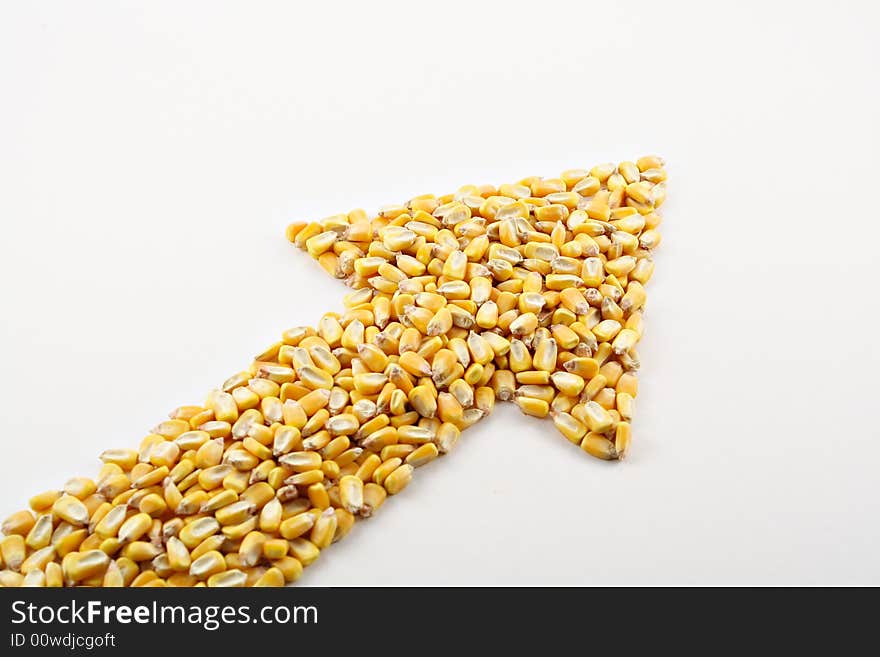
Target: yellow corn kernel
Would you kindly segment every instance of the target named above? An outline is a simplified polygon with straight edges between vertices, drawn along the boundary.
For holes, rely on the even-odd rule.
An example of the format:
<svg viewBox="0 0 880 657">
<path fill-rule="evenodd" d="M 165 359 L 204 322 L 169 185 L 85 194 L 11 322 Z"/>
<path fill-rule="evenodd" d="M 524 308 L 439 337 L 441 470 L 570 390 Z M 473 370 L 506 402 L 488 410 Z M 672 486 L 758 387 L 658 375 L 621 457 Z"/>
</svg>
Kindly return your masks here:
<svg viewBox="0 0 880 657">
<path fill-rule="evenodd" d="M 633 398 L 637 397 L 638 389 L 638 381 L 636 375 L 632 372 L 625 372 L 620 375 L 614 389 L 619 393 L 617 394 L 624 393 L 628 394 Z"/>
<path fill-rule="evenodd" d="M 612 387 L 616 385 L 623 372 L 623 368 L 620 363 L 614 361 L 610 361 L 605 363 L 600 367 L 599 372 L 605 379 L 607 385 Z"/>
<path fill-rule="evenodd" d="M 495 354 L 489 342 L 481 335 L 471 331 L 466 342 L 472 358 L 474 362 L 485 365 L 494 358 Z"/>
<path fill-rule="evenodd" d="M 283 572 L 277 567 L 273 567 L 266 570 L 264 574 L 252 585 L 256 587 L 283 587 L 286 581 Z M 285 543 L 285 555 L 286 553 L 287 546 Z"/>
<path fill-rule="evenodd" d="M 439 448 L 433 443 L 426 443 L 417 448 L 406 457 L 405 462 L 406 463 L 414 467 L 418 467 L 427 463 L 435 459 L 439 454 Z"/>
<path fill-rule="evenodd" d="M 162 553 L 162 549 L 153 544 L 145 541 L 135 541 L 124 546 L 121 552 L 121 556 L 136 562 L 150 561 Z"/>
<path fill-rule="evenodd" d="M 456 444 L 460 436 L 460 429 L 455 425 L 451 423 L 444 423 L 438 428 L 434 438 L 434 443 L 437 447 L 439 452 L 444 454 L 450 451 Z"/>
<path fill-rule="evenodd" d="M 129 471 L 137 462 L 138 454 L 135 450 L 127 449 L 110 449 L 103 452 L 100 457 L 104 463 L 112 463 L 120 466 L 125 471 Z"/>
<path fill-rule="evenodd" d="M 387 492 L 392 495 L 396 494 L 403 490 L 410 482 L 412 478 L 413 466 L 409 464 L 402 464 L 384 478 L 383 484 Z"/>
<path fill-rule="evenodd" d="M 25 542 L 28 547 L 34 550 L 40 549 L 49 545 L 50 543 L 53 531 L 53 520 L 51 514 L 46 514 L 39 517 L 25 538 Z M 11 536 L 13 532 L 3 532 Z"/>
<path fill-rule="evenodd" d="M 220 528 L 220 524 L 214 517 L 204 517 L 193 521 L 185 526 L 179 533 L 178 538 L 190 549 L 196 548 L 201 542 L 218 532 Z"/>
<path fill-rule="evenodd" d="M 300 513 L 284 520 L 280 525 L 279 532 L 283 538 L 290 540 L 294 539 L 302 535 L 311 529 L 314 524 L 314 516 L 306 513 Z"/>
<path fill-rule="evenodd" d="M 264 549 L 264 545 L 267 541 L 266 535 L 259 531 L 252 531 L 244 536 L 239 547 L 238 555 L 241 565 L 245 567 L 254 567 L 263 556 Z M 285 550 L 278 558 L 287 554 Z"/>
<path fill-rule="evenodd" d="M 178 514 L 186 516 L 194 514 L 200 511 L 201 507 L 210 499 L 208 493 L 200 488 L 188 492 L 182 497 L 175 510 Z"/>
<path fill-rule="evenodd" d="M 83 541 L 78 548 L 80 552 L 83 552 L 95 549 L 100 549 L 103 544 L 112 552 L 121 547 L 122 541 L 118 539 L 103 539 L 99 536 L 95 534 L 89 534 Z M 105 543 L 105 540 L 110 542 Z"/>
<path fill-rule="evenodd" d="M 588 380 L 595 376 L 599 369 L 598 363 L 594 360 L 590 358 L 575 358 L 564 362 L 563 367 L 566 371 L 583 379 Z"/>
<path fill-rule="evenodd" d="M 615 444 L 603 436 L 595 432 L 591 432 L 586 435 L 581 443 L 581 448 L 590 455 L 605 460 L 612 460 L 618 458 L 618 454 L 615 447 Z"/>
<path fill-rule="evenodd" d="M 598 374 L 589 380 L 583 391 L 581 398 L 584 402 L 590 400 L 606 386 L 607 382 L 605 377 L 601 374 Z"/>
<path fill-rule="evenodd" d="M 572 397 L 577 397 L 581 392 L 586 384 L 582 377 L 567 371 L 565 372 L 557 371 L 552 374 L 550 378 L 554 386 L 564 395 Z"/>
<path fill-rule="evenodd" d="M 620 331 L 614 339 L 612 343 L 613 352 L 619 355 L 629 351 L 635 346 L 640 336 L 634 330 L 625 328 Z"/>
<path fill-rule="evenodd" d="M 147 533 L 152 525 L 152 517 L 145 513 L 138 513 L 127 519 L 120 527 L 118 531 L 118 538 L 125 543 L 137 541 Z"/>
<path fill-rule="evenodd" d="M 617 458 L 623 458 L 629 446 L 631 438 L 631 425 L 627 422 L 622 421 L 617 423 L 615 430 L 615 440 L 614 445 L 617 456 Z"/>
<path fill-rule="evenodd" d="M 619 413 L 622 419 L 627 422 L 631 421 L 634 413 L 634 398 L 629 393 L 623 392 L 619 392 L 616 394 L 615 405 L 616 409 Z"/>
<path fill-rule="evenodd" d="M 613 388 L 605 387 L 593 397 L 593 401 L 609 411 L 614 410 L 616 397 L 615 392 Z"/>
<path fill-rule="evenodd" d="M 303 566 L 298 560 L 291 556 L 287 556 L 272 562 L 272 567 L 265 573 L 264 578 L 274 571 L 281 574 L 282 583 L 277 583 L 277 575 L 273 574 L 268 580 L 268 583 L 258 584 L 261 586 L 280 586 L 284 583 L 292 583 L 301 577 Z"/>
<path fill-rule="evenodd" d="M 403 463 L 402 459 L 398 457 L 392 457 L 385 461 L 378 467 L 374 470 L 372 477 L 373 482 L 382 485 L 386 477 Z"/>
<path fill-rule="evenodd" d="M 358 514 L 363 506 L 364 481 L 358 476 L 346 476 L 340 479 L 339 486 L 340 498 L 343 508 L 352 514 Z"/>
<path fill-rule="evenodd" d="M 328 547 L 334 538 L 337 526 L 337 517 L 334 509 L 329 508 L 324 510 L 316 520 L 310 536 L 310 540 L 317 548 L 322 549 Z"/>
<path fill-rule="evenodd" d="M 537 315 L 533 312 L 526 312 L 520 315 L 509 325 L 509 329 L 512 335 L 516 337 L 522 337 L 534 333 L 538 326 L 538 320 Z"/>
<path fill-rule="evenodd" d="M 220 573 L 216 573 L 207 578 L 207 583 L 208 587 L 244 587 L 247 581 L 247 577 L 246 573 L 238 569 L 231 569 Z"/>
<path fill-rule="evenodd" d="M 68 494 L 64 494 L 52 505 L 52 512 L 56 517 L 73 525 L 78 526 L 88 525 L 89 520 L 89 514 L 88 510 L 80 500 Z"/>
<path fill-rule="evenodd" d="M 25 559 L 26 551 L 25 538 L 18 534 L 13 534 L 0 539 L 0 556 L 7 569 L 15 570 L 19 570 Z"/>
<path fill-rule="evenodd" d="M 63 492 L 51 490 L 36 495 L 29 500 L 29 505 L 32 510 L 36 512 L 45 512 L 51 509 L 52 506 L 61 496 Z"/>
<path fill-rule="evenodd" d="M 554 324 L 551 328 L 551 333 L 558 346 L 565 350 L 570 350 L 575 348 L 579 342 L 579 336 L 572 329 L 565 325 L 561 324 Z"/>
<path fill-rule="evenodd" d="M 307 566 L 314 562 L 320 555 L 320 551 L 318 547 L 308 540 L 300 538 L 290 540 L 290 554 L 303 566 Z"/>
<path fill-rule="evenodd" d="M 206 553 L 194 560 L 193 560 L 189 569 L 189 574 L 200 580 L 204 580 L 216 574 L 224 572 L 227 567 L 223 554 L 218 551 L 214 550 Z"/>
<path fill-rule="evenodd" d="M 436 414 L 437 406 L 436 394 L 432 389 L 425 385 L 420 385 L 413 388 L 408 397 L 410 403 L 415 411 L 419 413 L 422 417 L 432 417 Z"/>
<path fill-rule="evenodd" d="M 524 396 L 518 396 L 514 399 L 516 403 L 524 413 L 530 415 L 541 418 L 546 417 L 549 412 L 549 403 L 543 400 Z"/>
<path fill-rule="evenodd" d="M 279 459 L 279 462 L 290 468 L 294 472 L 306 472 L 320 468 L 322 461 L 321 455 L 315 452 L 307 451 L 300 451 L 286 454 Z"/>
<path fill-rule="evenodd" d="M 517 382 L 524 385 L 546 385 L 550 380 L 550 373 L 543 370 L 527 370 L 529 371 L 518 372 L 516 375 Z"/>
<path fill-rule="evenodd" d="M 359 465 L 354 475 L 364 482 L 366 482 L 370 480 L 377 467 L 382 464 L 382 459 L 376 454 L 369 454 Z"/>
<path fill-rule="evenodd" d="M 482 364 L 476 363 L 472 363 L 465 372 L 462 379 L 472 386 L 477 384 L 482 380 L 485 370 Z"/>
<path fill-rule="evenodd" d="M 235 525 L 225 525 L 219 529 L 225 537 L 231 541 L 238 541 L 242 539 L 257 528 L 257 520 L 256 516 L 251 516 L 251 517 Z"/>
<path fill-rule="evenodd" d="M 389 445 L 383 448 L 380 453 L 381 461 L 387 461 L 395 458 L 404 459 L 417 448 L 413 444 L 396 444 L 392 445 Z"/>
<path fill-rule="evenodd" d="M 85 552 L 68 554 L 62 561 L 62 570 L 66 579 L 72 582 L 78 582 L 97 575 L 102 575 L 107 568 L 110 562 L 109 556 L 100 550 L 92 550 Z"/>
<path fill-rule="evenodd" d="M 0 527 L 0 531 L 7 536 L 14 534 L 25 536 L 32 530 L 36 522 L 34 515 L 28 510 L 22 510 L 11 515 L 5 519 Z M 91 492 L 94 492 L 94 484 L 93 487 Z"/>
<path fill-rule="evenodd" d="M 557 412 L 552 414 L 553 420 L 555 425 L 560 432 L 566 439 L 575 444 L 580 444 L 584 436 L 587 432 L 587 427 L 582 424 L 570 414 L 563 412 Z"/>
<path fill-rule="evenodd" d="M 495 397 L 503 401 L 509 401 L 513 399 L 515 394 L 516 384 L 515 378 L 513 373 L 507 370 L 496 370 L 493 374 L 490 383 Z"/>
<path fill-rule="evenodd" d="M 262 545 L 262 556 L 267 559 L 274 561 L 284 557 L 288 554 L 289 545 L 287 541 L 283 539 L 268 539 Z"/>
<path fill-rule="evenodd" d="M 598 434 L 604 433 L 610 430 L 613 425 L 613 419 L 605 408 L 594 401 L 588 401 L 584 406 L 584 421 L 591 431 Z"/>
<path fill-rule="evenodd" d="M 176 571 L 188 571 L 192 561 L 190 553 L 187 547 L 181 540 L 176 537 L 171 537 L 166 542 L 166 550 L 168 557 L 170 567 Z"/>
<path fill-rule="evenodd" d="M 556 368 L 558 351 L 555 339 L 551 338 L 542 341 L 538 346 L 533 357 L 533 367 L 538 370 L 543 370 L 549 372 L 553 372 Z"/>
</svg>

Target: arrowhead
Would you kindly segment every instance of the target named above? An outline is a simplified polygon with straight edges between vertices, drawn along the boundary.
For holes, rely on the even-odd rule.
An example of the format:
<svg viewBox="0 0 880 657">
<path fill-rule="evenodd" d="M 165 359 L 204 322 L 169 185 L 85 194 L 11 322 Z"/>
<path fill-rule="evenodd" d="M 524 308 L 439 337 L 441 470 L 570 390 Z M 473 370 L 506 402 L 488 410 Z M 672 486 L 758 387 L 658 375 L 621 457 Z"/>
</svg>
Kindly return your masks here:
<svg viewBox="0 0 880 657">
<path fill-rule="evenodd" d="M 551 419 L 563 436 L 593 456 L 608 460 L 620 458 L 628 451 L 638 361 L 635 347 L 642 334 L 645 285 L 653 271 L 652 251 L 659 243 L 657 209 L 665 199 L 665 175 L 660 158 L 646 157 L 637 161 L 564 172 L 558 179 L 529 178 L 497 187 L 468 185 L 446 196 L 421 195 L 402 205 L 386 206 L 372 219 L 362 210 L 288 227 L 287 238 L 312 255 L 327 272 L 355 289 L 344 298 L 344 313 L 326 313 L 315 327 L 295 327 L 257 357 L 249 369 L 232 376 L 200 406 L 179 406 L 142 441 L 139 449 L 110 449 L 100 455 L 105 464 L 96 480 L 73 478 L 59 491 L 48 491 L 30 499 L 31 510 L 15 513 L 2 524 L 0 586 L 195 586 L 274 586 L 293 581 L 326 548 L 409 484 L 415 469 L 453 448 L 461 432 L 491 412 L 496 400 L 515 402 L 525 414 Z"/>
<path fill-rule="evenodd" d="M 332 348 L 342 367 L 364 366 L 372 372 L 398 373 L 378 395 L 379 412 L 388 413 L 395 389 L 407 395 L 399 407 L 401 414 L 414 409 L 428 426 L 448 422 L 463 430 L 489 412 L 495 399 L 515 402 L 525 414 L 551 419 L 564 437 L 592 455 L 607 460 L 621 458 L 628 450 L 639 363 L 635 347 L 642 334 L 646 283 L 653 273 L 652 251 L 659 243 L 657 208 L 665 201 L 665 172 L 660 158 L 644 157 L 635 162 L 599 165 L 590 170 L 571 170 L 552 180 L 533 177 L 498 187 L 468 185 L 446 196 L 421 195 L 402 205 L 386 206 L 372 219 L 362 210 L 288 227 L 288 239 L 309 252 L 329 274 L 357 290 L 345 298 L 346 314 L 326 314 L 317 335 Z M 353 322 L 365 344 L 343 344 L 342 337 Z M 384 355 L 374 368 L 362 356 L 368 346 Z"/>
</svg>

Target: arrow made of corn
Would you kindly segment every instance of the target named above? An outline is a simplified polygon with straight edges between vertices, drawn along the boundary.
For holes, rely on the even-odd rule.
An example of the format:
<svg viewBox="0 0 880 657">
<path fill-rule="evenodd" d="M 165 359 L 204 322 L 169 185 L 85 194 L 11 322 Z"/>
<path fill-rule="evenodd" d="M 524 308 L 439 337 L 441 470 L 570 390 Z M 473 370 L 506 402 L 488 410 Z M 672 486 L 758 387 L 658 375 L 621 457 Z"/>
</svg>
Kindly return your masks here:
<svg viewBox="0 0 880 657">
<path fill-rule="evenodd" d="M 635 347 L 642 334 L 646 283 L 653 273 L 652 250 L 660 243 L 658 208 L 666 198 L 664 162 L 655 156 L 634 161 L 563 172 L 557 179 L 532 177 L 498 187 L 469 185 L 445 196 L 424 195 L 382 209 L 371 219 L 362 209 L 287 228 L 288 239 L 314 256 L 323 269 L 355 290 L 344 298 L 345 311 L 325 314 L 315 327 L 294 327 L 197 406 L 179 406 L 134 449 L 107 449 L 98 478 L 73 478 L 60 490 L 41 493 L 3 523 L 0 545 L 0 586 L 279 586 L 293 581 L 330 545 L 409 484 L 415 469 L 452 450 L 462 431 L 490 413 L 496 400 L 513 401 L 529 416 L 550 417 L 563 436 L 592 456 L 608 460 L 621 459 L 629 447 L 638 362 Z"/>
</svg>

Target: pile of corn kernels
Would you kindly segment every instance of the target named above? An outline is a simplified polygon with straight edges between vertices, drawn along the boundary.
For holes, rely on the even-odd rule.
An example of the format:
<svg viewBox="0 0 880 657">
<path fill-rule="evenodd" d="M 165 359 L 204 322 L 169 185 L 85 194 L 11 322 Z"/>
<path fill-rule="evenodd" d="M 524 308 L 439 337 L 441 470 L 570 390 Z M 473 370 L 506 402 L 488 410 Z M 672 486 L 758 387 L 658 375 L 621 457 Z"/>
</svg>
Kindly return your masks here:
<svg viewBox="0 0 880 657">
<path fill-rule="evenodd" d="M 496 400 L 514 401 L 525 414 L 551 419 L 562 435 L 587 453 L 604 460 L 621 459 L 629 447 L 639 360 L 635 348 L 643 332 L 644 287 L 653 272 L 652 250 L 660 243 L 658 209 L 667 196 L 662 159 L 650 155 L 637 160 L 563 172 L 557 179 L 533 177 L 500 186 L 466 186 L 447 196 L 421 195 L 402 205 L 386 206 L 372 219 L 362 210 L 289 226 L 287 237 L 350 287 L 343 313 L 326 313 L 315 327 L 294 327 L 197 406 L 181 406 L 151 430 L 136 449 L 110 449 L 100 456 L 104 464 L 95 480 L 79 477 L 30 499 L 30 507 L 4 520 L 0 542 L 0 586 L 280 586 L 293 581 L 328 547 L 409 484 L 415 469 L 452 450 L 464 430 L 491 412 Z"/>
</svg>

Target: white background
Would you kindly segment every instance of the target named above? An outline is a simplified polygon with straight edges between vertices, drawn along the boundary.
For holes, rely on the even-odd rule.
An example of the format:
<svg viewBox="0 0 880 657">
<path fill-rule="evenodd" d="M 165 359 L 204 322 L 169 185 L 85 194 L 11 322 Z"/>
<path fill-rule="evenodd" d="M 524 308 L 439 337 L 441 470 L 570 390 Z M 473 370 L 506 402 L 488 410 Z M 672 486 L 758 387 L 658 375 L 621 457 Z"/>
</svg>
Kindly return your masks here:
<svg viewBox="0 0 880 657">
<path fill-rule="evenodd" d="M 306 571 L 306 584 L 879 584 L 877 377 L 878 165 L 878 15 L 871 2 L 791 2 L 685 3 L 631 2 L 430 3 L 10 2 L 0 8 L 0 464 L 0 515 L 18 509 L 34 493 L 98 469 L 97 454 L 108 446 L 132 446 L 175 405 L 197 402 L 285 329 L 339 308 L 344 289 L 282 237 L 287 222 L 453 190 L 464 183 L 503 182 L 657 152 L 668 161 L 669 193 L 655 277 L 651 282 L 634 447 L 628 461 L 612 465 L 588 458 L 558 435 L 550 422 L 526 418 L 507 405 L 465 434 L 455 453 L 417 472 L 413 485 Z"/>
</svg>

